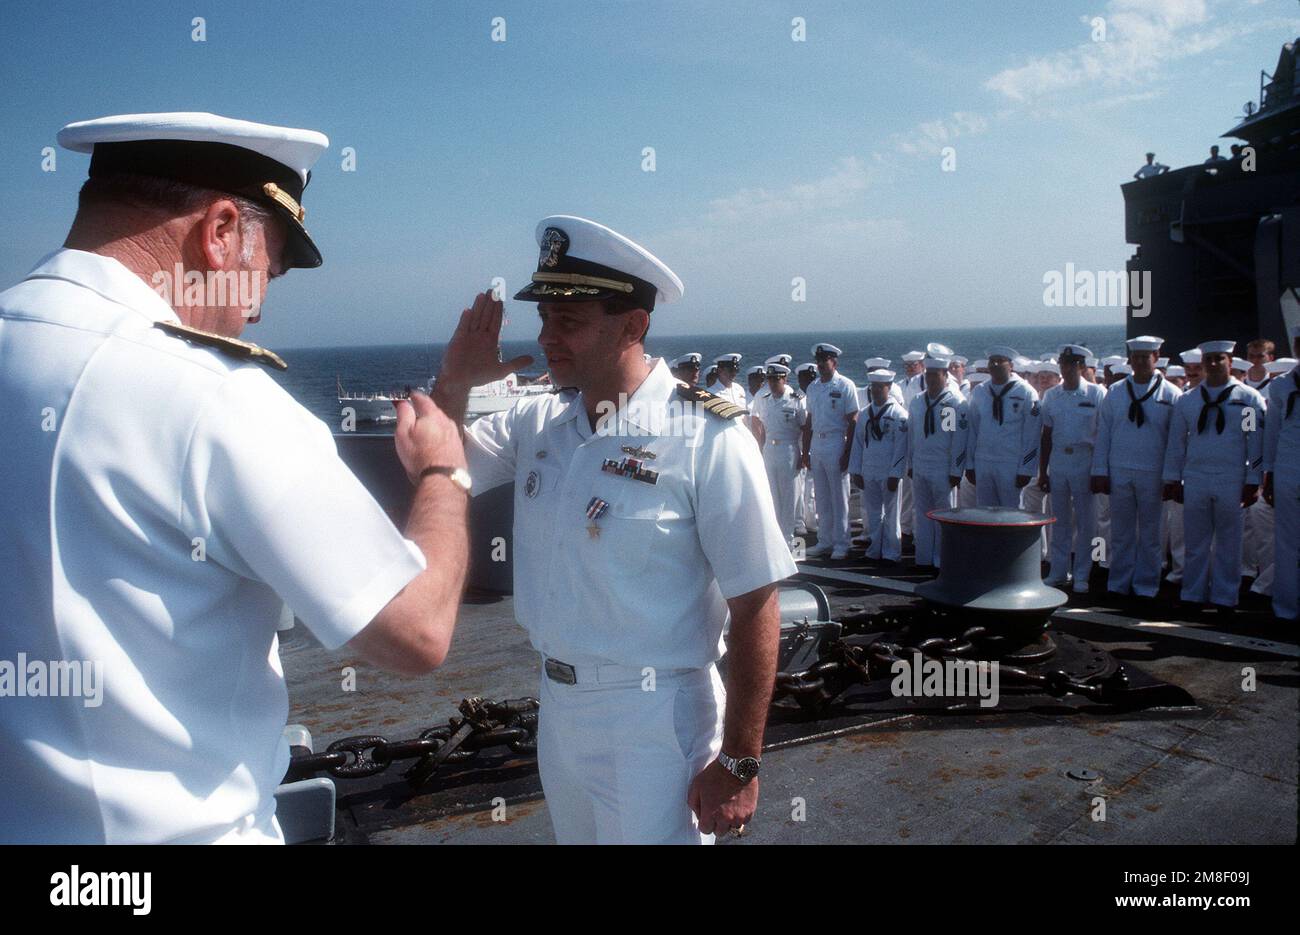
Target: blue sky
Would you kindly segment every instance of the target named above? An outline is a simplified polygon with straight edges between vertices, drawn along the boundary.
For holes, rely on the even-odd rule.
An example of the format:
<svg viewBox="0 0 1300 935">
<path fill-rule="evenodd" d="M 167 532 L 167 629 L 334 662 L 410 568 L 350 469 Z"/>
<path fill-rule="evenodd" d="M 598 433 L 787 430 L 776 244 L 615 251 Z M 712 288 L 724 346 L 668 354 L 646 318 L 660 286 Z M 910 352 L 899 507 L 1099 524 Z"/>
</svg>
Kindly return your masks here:
<svg viewBox="0 0 1300 935">
<path fill-rule="evenodd" d="M 238 3 L 27 3 L 8 0 L 0 9 L 0 200 L 4 208 L 0 282 L 12 283 L 64 239 L 88 157 L 60 150 L 57 172 L 41 172 L 41 152 L 64 123 L 113 113 L 194 110 L 323 130 L 332 140 L 304 200 L 326 266 L 277 280 L 249 339 L 275 347 L 444 341 L 470 296 L 500 275 L 513 292 L 534 268 L 533 228 L 541 216 L 563 212 L 596 218 L 644 243 L 674 268 L 687 285 L 684 300 L 654 312 L 658 334 L 1122 322 L 1122 309 L 1044 309 L 1042 276 L 1069 263 L 1086 270 L 1122 269 L 1127 257 L 1120 190 L 1149 148 L 1172 167 L 1200 161 L 1258 90 L 1258 72 L 1275 64 L 1280 45 L 1300 33 L 1300 9 L 1293 0 L 1140 0 L 866 3 L 794 2 L 706 3 L 604 2 Z M 533 307 L 512 302 L 506 337 L 526 340 L 536 332 Z M 807 301 L 791 302 L 791 279 L 806 280 Z M 942 171 L 940 147 L 956 150 L 956 171 Z M 341 171 L 342 147 L 355 148 L 356 172 Z M 206 42 L 190 39 L 195 15 L 206 19 Z M 492 42 L 492 18 L 505 18 L 506 42 Z M 806 42 L 791 41 L 793 18 L 806 21 Z M 1105 19 L 1106 41 L 1093 42 L 1091 20 Z M 642 171 L 644 147 L 655 149 L 655 172 Z"/>
</svg>

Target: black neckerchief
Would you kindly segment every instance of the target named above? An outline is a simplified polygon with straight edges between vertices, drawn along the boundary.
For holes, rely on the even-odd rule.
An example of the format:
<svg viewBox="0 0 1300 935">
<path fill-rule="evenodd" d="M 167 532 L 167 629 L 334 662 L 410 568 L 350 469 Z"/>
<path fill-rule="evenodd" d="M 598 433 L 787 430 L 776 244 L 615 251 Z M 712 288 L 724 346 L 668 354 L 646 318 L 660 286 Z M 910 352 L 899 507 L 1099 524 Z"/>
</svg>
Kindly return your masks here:
<svg viewBox="0 0 1300 935">
<path fill-rule="evenodd" d="M 1297 398 L 1300 398 L 1300 367 L 1297 367 L 1292 374 L 1292 381 L 1296 388 L 1289 393 L 1286 406 L 1286 414 L 1284 418 L 1290 418 Z"/>
<path fill-rule="evenodd" d="M 1137 427 L 1141 428 L 1146 420 L 1141 404 L 1151 397 L 1159 387 L 1162 380 L 1161 374 L 1157 373 L 1152 378 L 1151 385 L 1147 392 L 1139 399 L 1134 392 L 1132 378 L 1125 381 L 1130 399 L 1128 414 L 1129 421 L 1134 422 Z"/>
<path fill-rule="evenodd" d="M 992 412 L 993 416 L 999 424 L 1003 424 L 1003 397 L 1007 394 L 1017 381 L 1013 379 L 1008 379 L 1005 387 L 1000 394 L 993 388 L 995 384 L 989 383 L 992 400 Z"/>
<path fill-rule="evenodd" d="M 868 414 L 867 427 L 868 431 L 864 435 L 864 447 L 868 447 L 873 436 L 878 441 L 883 440 L 883 430 L 880 426 L 880 419 L 888 408 L 889 402 L 887 401 L 880 409 L 880 410 L 873 415 L 874 404 L 870 404 L 867 410 Z"/>
<path fill-rule="evenodd" d="M 925 417 L 924 424 L 924 434 L 927 438 L 935 432 L 934 420 L 934 410 L 949 394 L 945 388 L 933 402 L 929 402 L 927 396 Z"/>
<path fill-rule="evenodd" d="M 1216 399 L 1212 400 L 1205 385 L 1200 386 L 1203 405 L 1197 424 L 1198 434 L 1203 432 L 1206 427 L 1209 413 L 1211 409 L 1217 410 L 1216 427 L 1216 434 L 1222 434 L 1226 425 L 1225 413 L 1222 407 L 1232 393 L 1234 386 L 1230 382 Z"/>
</svg>

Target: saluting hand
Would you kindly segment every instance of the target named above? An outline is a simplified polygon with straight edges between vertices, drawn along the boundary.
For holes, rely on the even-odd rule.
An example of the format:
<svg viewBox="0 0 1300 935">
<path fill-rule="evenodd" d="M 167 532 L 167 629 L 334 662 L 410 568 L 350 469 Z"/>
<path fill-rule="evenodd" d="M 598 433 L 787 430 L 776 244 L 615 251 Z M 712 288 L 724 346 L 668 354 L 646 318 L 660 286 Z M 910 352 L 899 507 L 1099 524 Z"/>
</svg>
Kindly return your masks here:
<svg viewBox="0 0 1300 935">
<path fill-rule="evenodd" d="M 491 291 L 477 294 L 471 308 L 464 310 L 444 356 L 438 381 L 466 389 L 501 379 L 510 373 L 528 366 L 534 359 L 526 354 L 503 363 L 500 358 L 500 335 L 503 313 L 503 303 L 493 297 Z"/>
</svg>

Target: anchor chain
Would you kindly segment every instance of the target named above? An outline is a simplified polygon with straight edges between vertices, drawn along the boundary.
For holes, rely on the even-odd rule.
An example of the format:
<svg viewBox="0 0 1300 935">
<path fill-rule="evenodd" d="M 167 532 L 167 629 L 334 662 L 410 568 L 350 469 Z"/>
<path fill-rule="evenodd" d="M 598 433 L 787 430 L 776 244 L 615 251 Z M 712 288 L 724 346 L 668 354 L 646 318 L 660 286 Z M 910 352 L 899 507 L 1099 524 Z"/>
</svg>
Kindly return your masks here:
<svg viewBox="0 0 1300 935">
<path fill-rule="evenodd" d="M 323 753 L 294 754 L 284 781 L 296 781 L 324 771 L 339 779 L 363 778 L 381 773 L 398 761 L 417 760 L 404 774 L 410 786 L 418 789 L 446 762 L 462 762 L 489 748 L 504 747 L 515 753 L 535 754 L 539 701 L 534 698 L 493 701 L 474 697 L 462 700 L 458 706 L 460 716 L 451 716 L 447 725 L 427 729 L 414 739 L 393 741 L 378 735 L 363 735 L 344 738 L 331 743 Z"/>
</svg>

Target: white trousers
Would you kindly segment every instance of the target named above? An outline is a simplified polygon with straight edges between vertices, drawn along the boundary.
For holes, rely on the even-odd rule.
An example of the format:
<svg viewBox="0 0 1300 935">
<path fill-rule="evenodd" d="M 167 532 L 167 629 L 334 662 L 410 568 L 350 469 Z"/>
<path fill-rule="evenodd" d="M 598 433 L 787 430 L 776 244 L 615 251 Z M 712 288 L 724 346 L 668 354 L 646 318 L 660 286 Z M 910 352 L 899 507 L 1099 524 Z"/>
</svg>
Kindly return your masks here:
<svg viewBox="0 0 1300 935">
<path fill-rule="evenodd" d="M 864 486 L 860 494 L 864 535 L 871 541 L 865 552 L 867 559 L 897 561 L 901 557 L 900 544 L 900 517 L 899 490 L 889 491 L 887 478 L 864 477 Z"/>
<path fill-rule="evenodd" d="M 1162 480 L 1159 472 L 1117 468 L 1111 471 L 1110 511 L 1111 533 L 1108 589 L 1114 593 L 1154 597 L 1159 589 L 1161 565 Z"/>
<path fill-rule="evenodd" d="M 768 441 L 763 446 L 763 459 L 776 513 L 777 520 L 783 535 L 787 541 L 793 538 L 795 525 L 796 492 L 799 473 L 798 467 L 799 447 L 796 441 Z"/>
<path fill-rule="evenodd" d="M 1243 575 L 1251 575 L 1256 579 L 1252 585 L 1252 592 L 1271 596 L 1274 573 L 1273 543 L 1275 536 L 1275 511 L 1261 497 L 1245 512 L 1243 538 Z"/>
<path fill-rule="evenodd" d="M 644 690 L 645 680 L 636 670 L 602 666 L 598 672 L 617 671 L 608 677 L 572 685 L 555 682 L 542 673 L 538 730 L 538 762 L 544 792 L 558 844 L 712 844 L 714 835 L 702 835 L 687 800 L 690 783 L 719 753 L 726 694 L 715 665 L 705 669 L 658 671 L 651 691 Z"/>
<path fill-rule="evenodd" d="M 1012 461 L 1005 462 L 980 462 L 975 465 L 977 506 L 987 506 L 1019 508 L 1021 504 L 1021 489 L 1016 487 L 1015 483 L 1019 468 L 1019 463 Z"/>
<path fill-rule="evenodd" d="M 1243 512 L 1240 505 L 1241 484 L 1237 478 L 1184 478 L 1185 563 L 1181 594 L 1183 600 L 1229 607 L 1237 606 L 1241 579 Z"/>
<path fill-rule="evenodd" d="M 957 505 L 962 508 L 975 507 L 977 503 L 976 485 L 971 483 L 965 476 L 963 471 L 962 479 L 957 490 Z"/>
<path fill-rule="evenodd" d="M 819 545 L 829 544 L 833 550 L 848 551 L 850 544 L 848 505 L 849 497 L 849 481 L 847 472 L 840 469 L 842 444 L 832 448 L 824 447 L 820 450 L 815 447 L 809 452 L 818 512 L 818 525 Z"/>
<path fill-rule="evenodd" d="M 905 475 L 900 479 L 899 487 L 896 492 L 898 496 L 901 533 L 909 535 L 914 535 L 913 509 L 914 491 L 912 479 Z"/>
<path fill-rule="evenodd" d="M 1039 488 L 1033 479 L 1021 491 L 1021 500 L 1022 508 L 1033 513 L 1051 515 L 1050 502 L 1050 496 Z M 1053 525 L 1045 524 L 1040 531 L 1040 560 L 1048 559 Z"/>
<path fill-rule="evenodd" d="M 1103 547 L 1099 564 L 1104 568 L 1109 568 L 1111 540 L 1110 503 L 1109 495 L 1103 494 L 1097 494 L 1094 498 L 1094 504 L 1096 519 L 1096 537 L 1102 541 Z"/>
<path fill-rule="evenodd" d="M 1282 466 L 1279 459 L 1279 468 L 1274 475 L 1274 577 L 1272 591 L 1272 604 L 1276 616 L 1281 619 L 1294 621 L 1300 618 L 1298 595 L 1300 591 L 1300 465 Z"/>
<path fill-rule="evenodd" d="M 1163 537 L 1162 554 L 1167 551 L 1170 557 L 1170 569 L 1167 579 L 1172 583 L 1178 583 L 1182 581 L 1185 557 L 1185 543 L 1183 523 L 1183 505 L 1168 499 L 1163 505 L 1164 533 Z"/>
<path fill-rule="evenodd" d="M 1063 581 L 1072 572 L 1075 588 L 1086 588 L 1090 577 L 1094 537 L 1096 532 L 1094 495 L 1090 491 L 1090 472 L 1091 450 L 1070 455 L 1053 452 L 1049 465 L 1051 512 L 1056 520 L 1051 541 L 1050 579 Z"/>
<path fill-rule="evenodd" d="M 946 467 L 929 471 L 914 466 L 912 482 L 914 515 L 915 564 L 936 567 L 940 565 L 940 524 L 925 515 L 932 510 L 951 508 L 956 503 L 956 489 L 949 486 Z"/>
</svg>

